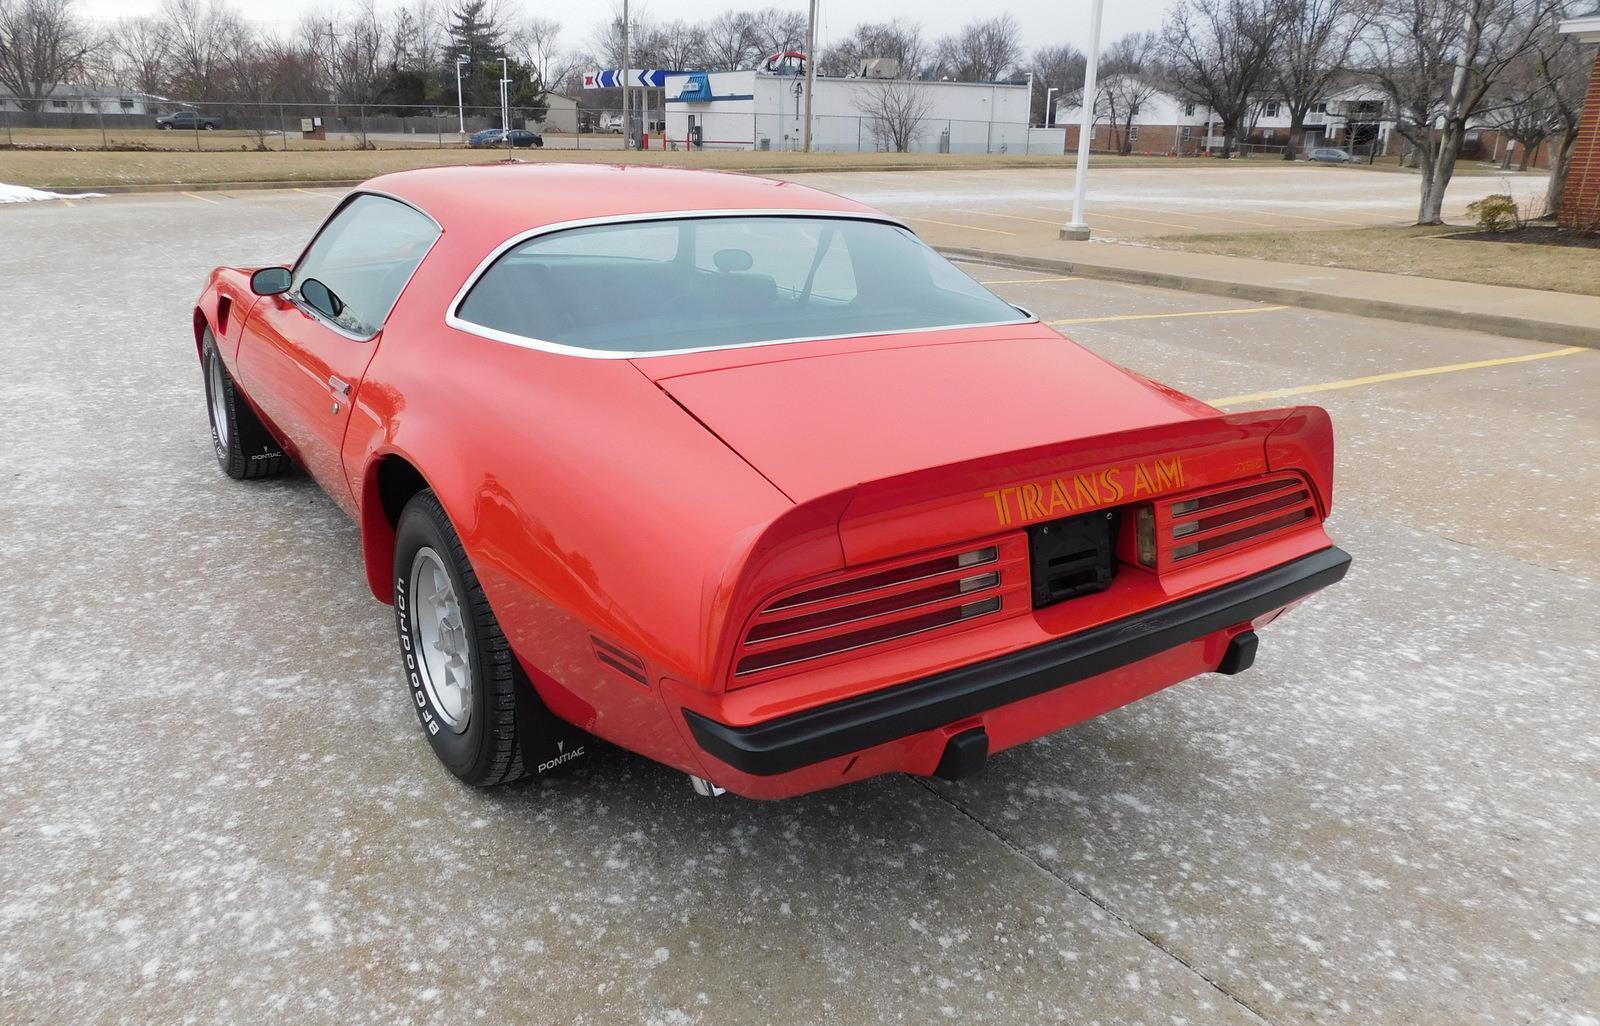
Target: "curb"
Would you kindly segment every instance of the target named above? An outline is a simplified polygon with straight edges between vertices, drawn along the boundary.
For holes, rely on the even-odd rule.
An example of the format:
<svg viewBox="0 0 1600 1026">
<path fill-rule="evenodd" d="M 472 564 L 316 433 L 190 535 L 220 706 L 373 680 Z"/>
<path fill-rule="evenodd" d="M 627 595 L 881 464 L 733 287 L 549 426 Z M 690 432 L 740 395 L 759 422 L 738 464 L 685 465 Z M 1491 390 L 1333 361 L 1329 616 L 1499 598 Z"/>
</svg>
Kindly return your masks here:
<svg viewBox="0 0 1600 1026">
<path fill-rule="evenodd" d="M 935 246 L 944 255 L 1013 268 L 1159 287 L 1422 325 L 1487 333 L 1533 341 L 1600 349 L 1600 326 L 1548 321 L 1509 315 L 1497 315 L 1328 293 L 1166 272 L 1065 260 L 1030 257 L 965 247 Z"/>
</svg>

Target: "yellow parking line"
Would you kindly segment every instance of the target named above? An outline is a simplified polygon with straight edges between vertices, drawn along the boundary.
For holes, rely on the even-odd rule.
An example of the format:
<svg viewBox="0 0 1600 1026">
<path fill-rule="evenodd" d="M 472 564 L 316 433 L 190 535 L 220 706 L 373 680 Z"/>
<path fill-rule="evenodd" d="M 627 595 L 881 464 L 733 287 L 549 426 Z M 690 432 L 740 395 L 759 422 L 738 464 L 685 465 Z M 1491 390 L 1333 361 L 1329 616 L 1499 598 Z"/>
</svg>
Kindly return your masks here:
<svg viewBox="0 0 1600 1026">
<path fill-rule="evenodd" d="M 342 194 L 295 187 L 292 191 L 324 198 L 336 198 Z"/>
<path fill-rule="evenodd" d="M 1212 406 L 1225 406 L 1349 388 L 1412 378 L 1561 357 L 1587 351 L 1582 347 L 1567 347 L 1545 352 L 1395 372 L 1304 386 L 1292 387 L 1209 400 Z"/>
<path fill-rule="evenodd" d="M 986 216 L 1003 218 L 1056 227 L 1061 227 L 1062 221 L 1052 221 L 971 208 L 951 208 L 959 211 L 975 213 Z"/>
<path fill-rule="evenodd" d="M 971 225 L 954 223 L 928 218 L 899 215 L 903 220 L 933 224 L 965 230 L 974 230 L 982 232 L 1011 236 L 1016 233 Z"/>
<path fill-rule="evenodd" d="M 1195 311 L 1180 311 L 1160 313 L 1132 314 L 1053 320 L 1046 322 L 1053 325 L 1066 325 L 1124 321 L 1222 315 L 1237 315 L 1254 314 L 1284 310 L 1290 308 L 1285 305 L 1264 306 Z"/>
<path fill-rule="evenodd" d="M 213 205 L 220 205 L 220 201 L 201 196 L 191 192 L 182 192 L 181 195 Z"/>
<path fill-rule="evenodd" d="M 1056 282 L 1066 282 L 1082 280 L 1081 276 L 1054 276 L 1052 277 L 1044 277 L 1024 279 L 986 280 L 978 282 L 984 286 L 1030 284 Z"/>
<path fill-rule="evenodd" d="M 1086 216 L 1090 218 L 1106 218 L 1150 225 L 1167 228 L 1175 228 L 1181 230 L 1197 230 L 1200 226 L 1167 221 L 1161 221 L 1109 213 L 1102 211 L 1087 211 Z"/>
</svg>

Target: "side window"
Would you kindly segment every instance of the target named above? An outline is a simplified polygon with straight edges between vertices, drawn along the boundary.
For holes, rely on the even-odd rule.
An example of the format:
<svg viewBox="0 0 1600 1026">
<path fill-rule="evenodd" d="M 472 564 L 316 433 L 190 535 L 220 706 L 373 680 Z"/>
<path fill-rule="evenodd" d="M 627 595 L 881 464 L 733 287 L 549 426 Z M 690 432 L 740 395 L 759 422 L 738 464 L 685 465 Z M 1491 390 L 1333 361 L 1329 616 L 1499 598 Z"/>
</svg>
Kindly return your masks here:
<svg viewBox="0 0 1600 1026">
<path fill-rule="evenodd" d="M 381 328 L 402 291 L 440 231 L 431 219 L 401 202 L 374 195 L 359 195 L 346 204 L 321 230 L 293 272 L 290 294 L 351 334 L 369 338 Z"/>
</svg>

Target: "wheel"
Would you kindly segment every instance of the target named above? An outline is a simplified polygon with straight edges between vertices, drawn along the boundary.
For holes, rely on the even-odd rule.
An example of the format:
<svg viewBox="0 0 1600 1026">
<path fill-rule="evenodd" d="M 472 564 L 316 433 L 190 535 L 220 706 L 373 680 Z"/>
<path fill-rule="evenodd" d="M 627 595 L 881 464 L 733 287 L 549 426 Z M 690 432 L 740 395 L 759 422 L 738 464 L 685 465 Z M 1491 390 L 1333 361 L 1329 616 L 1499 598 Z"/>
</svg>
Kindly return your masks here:
<svg viewBox="0 0 1600 1026">
<path fill-rule="evenodd" d="M 400 653 L 413 706 L 434 753 L 449 771 L 469 786 L 488 787 L 515 780 L 529 772 L 544 773 L 583 756 L 591 737 L 549 713 L 522 671 L 493 612 L 457 534 L 433 491 L 424 489 L 407 503 L 396 525 L 394 607 Z"/>
<path fill-rule="evenodd" d="M 211 123 L 206 123 L 202 126 L 204 131 L 212 131 L 216 130 L 217 126 Z"/>
<path fill-rule="evenodd" d="M 288 457 L 237 390 L 222 360 L 209 326 L 203 334 L 203 369 L 209 419 L 215 455 L 222 470 L 230 477 L 241 480 L 269 477 L 281 472 L 289 465 Z"/>
<path fill-rule="evenodd" d="M 533 140 L 532 145 L 536 148 L 543 148 L 544 142 L 542 138 L 537 138 Z"/>
<path fill-rule="evenodd" d="M 160 123 L 156 126 L 158 130 L 171 130 L 172 126 L 167 123 Z"/>
</svg>

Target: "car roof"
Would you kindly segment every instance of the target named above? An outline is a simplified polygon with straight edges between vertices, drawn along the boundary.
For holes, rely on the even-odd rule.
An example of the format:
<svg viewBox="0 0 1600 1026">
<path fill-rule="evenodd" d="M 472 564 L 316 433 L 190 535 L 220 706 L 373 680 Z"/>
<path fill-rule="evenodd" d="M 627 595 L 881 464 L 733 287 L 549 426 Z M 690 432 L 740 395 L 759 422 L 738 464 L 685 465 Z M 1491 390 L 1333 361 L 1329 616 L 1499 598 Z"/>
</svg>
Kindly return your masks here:
<svg viewBox="0 0 1600 1026">
<path fill-rule="evenodd" d="M 380 176 L 365 183 L 360 189 L 389 194 L 416 206 L 437 221 L 444 230 L 491 225 L 502 238 L 560 222 L 603 217 L 671 213 L 682 211 L 773 210 L 883 215 L 862 204 L 804 185 L 736 173 L 655 166 L 505 162 L 408 170 Z"/>
</svg>

